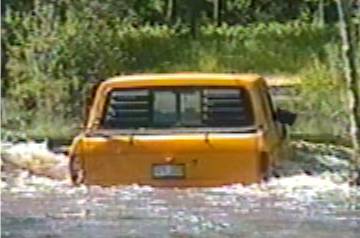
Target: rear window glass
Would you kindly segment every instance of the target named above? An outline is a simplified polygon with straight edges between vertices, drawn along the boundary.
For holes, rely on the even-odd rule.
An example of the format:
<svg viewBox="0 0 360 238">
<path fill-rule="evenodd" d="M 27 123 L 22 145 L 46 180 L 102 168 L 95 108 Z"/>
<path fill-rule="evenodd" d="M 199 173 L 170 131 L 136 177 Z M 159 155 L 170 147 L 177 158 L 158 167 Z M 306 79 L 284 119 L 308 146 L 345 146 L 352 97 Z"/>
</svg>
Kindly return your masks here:
<svg viewBox="0 0 360 238">
<path fill-rule="evenodd" d="M 243 89 L 215 88 L 179 88 L 177 89 L 167 89 L 115 90 L 109 93 L 107 100 L 104 116 L 101 124 L 103 128 L 114 129 L 162 128 L 166 128 L 189 127 L 193 128 L 202 127 L 244 127 L 253 125 L 253 116 L 250 99 L 247 91 Z"/>
</svg>

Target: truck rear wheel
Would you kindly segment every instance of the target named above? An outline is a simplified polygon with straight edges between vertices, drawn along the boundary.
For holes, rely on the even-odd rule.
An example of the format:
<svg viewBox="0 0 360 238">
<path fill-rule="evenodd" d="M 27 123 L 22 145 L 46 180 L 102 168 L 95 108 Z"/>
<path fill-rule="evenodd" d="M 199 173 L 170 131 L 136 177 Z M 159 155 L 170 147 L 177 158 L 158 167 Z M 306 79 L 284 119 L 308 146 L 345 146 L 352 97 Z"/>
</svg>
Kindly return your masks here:
<svg viewBox="0 0 360 238">
<path fill-rule="evenodd" d="M 81 163 L 79 158 L 75 156 L 71 156 L 73 157 L 70 157 L 69 169 L 70 171 L 71 181 L 73 185 L 78 186 L 84 182 L 84 172 L 82 168 Z"/>
<path fill-rule="evenodd" d="M 270 163 L 270 159 L 268 153 L 264 152 L 261 154 L 260 163 L 260 172 L 262 176 L 262 180 L 267 181 L 269 180 L 272 174 L 272 167 Z"/>
</svg>

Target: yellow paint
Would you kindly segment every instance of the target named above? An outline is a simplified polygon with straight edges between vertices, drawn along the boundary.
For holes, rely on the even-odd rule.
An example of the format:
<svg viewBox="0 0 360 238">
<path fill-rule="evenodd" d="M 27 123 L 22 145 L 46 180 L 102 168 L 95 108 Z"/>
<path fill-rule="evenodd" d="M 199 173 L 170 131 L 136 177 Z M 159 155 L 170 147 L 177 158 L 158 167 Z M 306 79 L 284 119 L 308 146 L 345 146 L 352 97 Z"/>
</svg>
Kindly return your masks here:
<svg viewBox="0 0 360 238">
<path fill-rule="evenodd" d="M 204 186 L 218 186 L 227 184 L 238 183 L 248 184 L 260 181 L 264 176 L 271 165 L 286 157 L 285 149 L 287 149 L 286 141 L 281 134 L 281 125 L 266 114 L 270 110 L 268 104 L 263 104 L 261 100 L 262 95 L 267 90 L 265 80 L 257 75 L 179 73 L 171 74 L 122 76 L 104 81 L 98 89 L 91 109 L 87 126 L 83 133 L 76 137 L 70 150 L 70 156 L 79 159 L 85 175 L 84 183 L 101 185 L 105 186 L 136 183 L 157 186 L 173 187 Z M 98 130 L 98 122 L 102 115 L 107 93 L 114 88 L 130 88 L 149 87 L 166 86 L 170 87 L 189 86 L 221 86 L 239 88 L 244 88 L 249 91 L 254 113 L 256 131 L 252 133 L 195 133 L 162 135 L 158 134 L 132 136 L 116 134 L 116 131 L 112 131 L 110 136 L 101 134 L 94 136 Z M 185 168 L 185 179 L 156 179 L 152 177 L 152 168 L 153 164 L 183 164 Z"/>
</svg>

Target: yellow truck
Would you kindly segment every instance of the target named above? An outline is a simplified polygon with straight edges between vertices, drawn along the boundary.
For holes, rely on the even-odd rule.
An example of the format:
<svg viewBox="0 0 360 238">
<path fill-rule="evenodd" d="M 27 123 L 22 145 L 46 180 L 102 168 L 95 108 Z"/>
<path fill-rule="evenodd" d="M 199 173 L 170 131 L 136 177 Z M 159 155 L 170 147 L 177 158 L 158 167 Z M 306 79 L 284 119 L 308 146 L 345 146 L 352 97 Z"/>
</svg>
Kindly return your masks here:
<svg viewBox="0 0 360 238">
<path fill-rule="evenodd" d="M 84 130 L 74 139 L 69 151 L 70 159 L 69 167 L 73 184 L 99 185 L 104 186 L 135 184 L 163 187 L 187 187 L 218 186 L 236 183 L 248 184 L 260 181 L 268 175 L 274 165 L 289 156 L 286 134 L 286 126 L 294 123 L 296 115 L 285 110 L 277 109 L 273 105 L 266 82 L 260 75 L 244 74 L 173 73 L 175 74 L 151 74 L 114 77 L 104 81 L 97 88 Z"/>
</svg>

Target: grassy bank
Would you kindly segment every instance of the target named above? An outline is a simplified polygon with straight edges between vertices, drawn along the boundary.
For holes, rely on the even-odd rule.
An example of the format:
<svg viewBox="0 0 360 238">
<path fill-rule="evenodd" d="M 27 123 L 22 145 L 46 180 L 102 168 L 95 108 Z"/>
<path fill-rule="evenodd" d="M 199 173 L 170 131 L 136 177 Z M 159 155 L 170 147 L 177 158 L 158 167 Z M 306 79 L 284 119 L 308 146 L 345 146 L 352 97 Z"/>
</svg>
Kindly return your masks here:
<svg viewBox="0 0 360 238">
<path fill-rule="evenodd" d="M 285 23 L 262 23 L 244 26 L 226 26 L 216 27 L 209 25 L 200 27 L 196 39 L 192 38 L 188 28 L 150 25 L 134 26 L 123 22 L 94 18 L 85 12 L 76 14 L 69 9 L 66 20 L 58 19 L 52 7 L 43 7 L 35 10 L 35 15 L 31 13 L 14 13 L 8 12 L 5 18 L 6 31 L 3 37 L 7 57 L 6 68 L 3 84 L 5 111 L 2 122 L 3 137 L 58 138 L 69 137 L 76 133 L 82 120 L 84 104 L 91 85 L 96 82 L 115 75 L 149 72 L 171 72 L 186 71 L 209 72 L 254 72 L 262 74 L 298 76 L 304 82 L 299 89 L 298 100 L 282 102 L 280 106 L 299 112 L 299 119 L 293 129 L 293 133 L 316 134 L 325 133 L 346 136 L 347 122 L 344 104 L 345 100 L 342 79 L 340 75 L 340 66 L 337 30 L 335 26 L 322 26 L 296 21 Z"/>
</svg>

